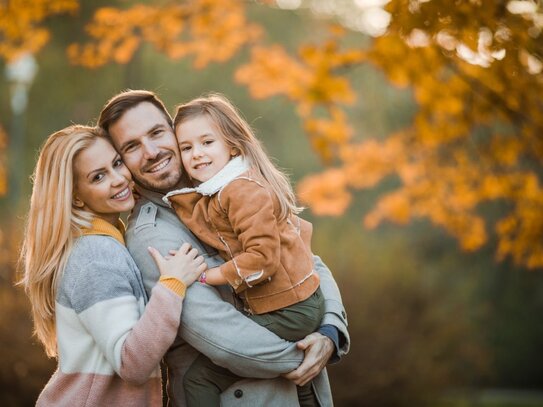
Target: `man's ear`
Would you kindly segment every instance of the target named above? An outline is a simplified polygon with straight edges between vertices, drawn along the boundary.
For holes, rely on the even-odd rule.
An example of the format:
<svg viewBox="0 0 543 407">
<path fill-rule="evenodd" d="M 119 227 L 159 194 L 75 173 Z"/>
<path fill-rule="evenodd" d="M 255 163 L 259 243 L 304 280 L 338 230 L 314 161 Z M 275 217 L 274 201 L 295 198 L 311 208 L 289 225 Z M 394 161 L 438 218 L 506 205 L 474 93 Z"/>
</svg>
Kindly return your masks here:
<svg viewBox="0 0 543 407">
<path fill-rule="evenodd" d="M 82 208 L 84 206 L 84 202 L 80 200 L 77 196 L 74 196 L 72 200 L 72 202 L 75 207 Z"/>
</svg>

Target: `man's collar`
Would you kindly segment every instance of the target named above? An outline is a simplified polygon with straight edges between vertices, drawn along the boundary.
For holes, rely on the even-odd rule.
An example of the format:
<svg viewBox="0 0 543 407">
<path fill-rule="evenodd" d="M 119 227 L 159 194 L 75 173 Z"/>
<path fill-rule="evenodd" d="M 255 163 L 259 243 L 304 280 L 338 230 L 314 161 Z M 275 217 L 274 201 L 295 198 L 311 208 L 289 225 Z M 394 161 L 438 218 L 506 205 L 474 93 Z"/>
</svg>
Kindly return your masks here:
<svg viewBox="0 0 543 407">
<path fill-rule="evenodd" d="M 164 193 L 159 192 L 150 190 L 145 188 L 142 186 L 136 183 L 135 188 L 136 192 L 143 198 L 157 205 L 168 208 L 170 207 L 162 200 Z"/>
</svg>

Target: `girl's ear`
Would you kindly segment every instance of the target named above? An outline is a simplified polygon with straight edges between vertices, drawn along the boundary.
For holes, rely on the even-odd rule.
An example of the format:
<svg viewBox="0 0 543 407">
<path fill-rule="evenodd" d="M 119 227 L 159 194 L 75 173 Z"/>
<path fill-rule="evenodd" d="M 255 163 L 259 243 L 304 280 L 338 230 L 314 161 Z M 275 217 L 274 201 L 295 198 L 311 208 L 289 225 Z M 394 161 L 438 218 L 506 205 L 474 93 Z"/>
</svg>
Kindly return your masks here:
<svg viewBox="0 0 543 407">
<path fill-rule="evenodd" d="M 78 197 L 74 196 L 72 202 L 75 207 L 82 208 L 84 205 L 83 201 L 81 201 Z"/>
<path fill-rule="evenodd" d="M 236 147 L 232 147 L 230 153 L 231 157 L 234 157 L 240 155 L 240 152 L 238 148 Z"/>
</svg>

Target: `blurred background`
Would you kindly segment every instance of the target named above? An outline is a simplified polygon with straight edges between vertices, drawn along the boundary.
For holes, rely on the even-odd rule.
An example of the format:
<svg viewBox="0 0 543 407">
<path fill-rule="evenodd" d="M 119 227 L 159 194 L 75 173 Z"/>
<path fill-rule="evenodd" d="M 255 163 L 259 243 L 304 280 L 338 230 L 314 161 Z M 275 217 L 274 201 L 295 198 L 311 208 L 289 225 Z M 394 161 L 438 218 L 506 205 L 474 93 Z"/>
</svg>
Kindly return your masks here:
<svg viewBox="0 0 543 407">
<path fill-rule="evenodd" d="M 94 124 L 103 105 L 113 95 L 126 88 L 155 90 L 172 112 L 175 105 L 210 91 L 223 92 L 239 107 L 279 166 L 288 172 L 307 211 L 302 215 L 314 223 L 313 249 L 331 269 L 339 285 L 348 315 L 352 351 L 329 370 L 336 406 L 543 406 L 543 364 L 538 362 L 543 342 L 543 194 L 541 190 L 543 147 L 543 72 L 543 6 L 537 1 L 473 0 L 271 0 L 263 1 L 220 0 L 148 1 L 9 0 L 0 2 L 0 332 L 0 403 L 4 406 L 32 406 L 57 364 L 47 358 L 33 335 L 28 301 L 22 289 L 15 286 L 17 257 L 31 188 L 31 176 L 39 148 L 48 135 L 72 123 Z"/>
</svg>

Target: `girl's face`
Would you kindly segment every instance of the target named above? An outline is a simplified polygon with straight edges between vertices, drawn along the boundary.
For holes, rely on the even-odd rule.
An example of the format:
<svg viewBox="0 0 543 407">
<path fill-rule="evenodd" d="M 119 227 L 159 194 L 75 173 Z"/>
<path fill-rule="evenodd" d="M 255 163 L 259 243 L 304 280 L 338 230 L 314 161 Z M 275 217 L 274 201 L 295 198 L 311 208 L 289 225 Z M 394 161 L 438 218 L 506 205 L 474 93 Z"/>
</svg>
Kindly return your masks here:
<svg viewBox="0 0 543 407">
<path fill-rule="evenodd" d="M 120 156 L 109 142 L 102 138 L 97 138 L 95 142 L 86 149 L 80 152 L 74 162 L 74 173 L 75 177 L 74 192 L 74 205 L 90 212 L 116 225 L 120 212 L 128 211 L 132 209 L 135 203 L 131 188 L 132 181 L 131 174 L 125 166 Z"/>
<path fill-rule="evenodd" d="M 223 168 L 235 154 L 237 150 L 228 146 L 223 138 L 210 118 L 205 115 L 200 115 L 180 123 L 176 128 L 176 135 L 181 155 L 182 162 L 185 170 L 192 179 L 201 183 L 207 181 Z"/>
</svg>

